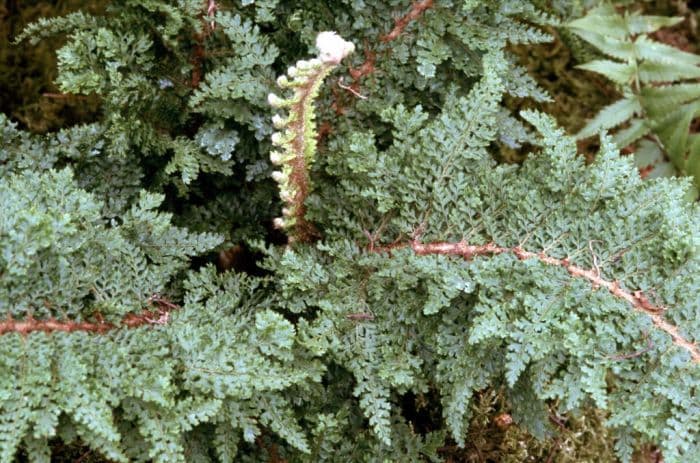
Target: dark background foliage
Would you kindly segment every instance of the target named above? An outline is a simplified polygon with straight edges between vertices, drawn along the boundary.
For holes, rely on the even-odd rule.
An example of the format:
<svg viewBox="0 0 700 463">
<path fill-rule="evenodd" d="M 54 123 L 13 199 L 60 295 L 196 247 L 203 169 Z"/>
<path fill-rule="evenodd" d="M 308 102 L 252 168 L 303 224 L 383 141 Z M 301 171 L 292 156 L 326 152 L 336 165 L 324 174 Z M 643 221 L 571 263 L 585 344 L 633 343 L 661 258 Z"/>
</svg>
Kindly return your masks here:
<svg viewBox="0 0 700 463">
<path fill-rule="evenodd" d="M 24 129 L 39 133 L 58 130 L 63 127 L 94 119 L 98 106 L 97 97 L 69 96 L 60 94 L 53 81 L 56 76 L 56 59 L 55 50 L 60 43 L 53 41 L 45 41 L 33 46 L 26 42 L 14 46 L 13 41 L 26 25 L 42 17 L 57 16 L 81 9 L 93 13 L 101 11 L 107 2 L 103 0 L 58 0 L 53 2 L 29 0 L 6 0 L 0 6 L 0 111 L 8 115 Z"/>
</svg>

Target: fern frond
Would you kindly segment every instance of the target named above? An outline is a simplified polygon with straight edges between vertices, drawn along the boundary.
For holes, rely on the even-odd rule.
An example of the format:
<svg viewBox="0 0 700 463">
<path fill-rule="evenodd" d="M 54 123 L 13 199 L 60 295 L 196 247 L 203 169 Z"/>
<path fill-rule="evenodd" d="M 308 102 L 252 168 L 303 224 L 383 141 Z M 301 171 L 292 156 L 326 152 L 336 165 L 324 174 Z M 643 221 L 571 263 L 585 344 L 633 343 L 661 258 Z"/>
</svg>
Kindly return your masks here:
<svg viewBox="0 0 700 463">
<path fill-rule="evenodd" d="M 613 137 L 613 142 L 619 147 L 626 147 L 650 133 L 651 129 L 648 121 L 642 118 L 636 118 L 631 120 L 629 126 L 617 132 Z"/>
<path fill-rule="evenodd" d="M 587 124 L 577 135 L 577 138 L 586 138 L 607 129 L 613 128 L 627 121 L 636 115 L 640 114 L 642 110 L 639 100 L 635 95 L 619 100 L 604 108 L 590 121 Z"/>
<path fill-rule="evenodd" d="M 276 129 L 281 130 L 272 134 L 272 143 L 282 151 L 273 151 L 270 156 L 273 164 L 281 166 L 282 170 L 273 172 L 273 178 L 279 185 L 281 198 L 287 204 L 283 211 L 283 218 L 276 218 L 275 225 L 279 228 L 290 231 L 290 241 L 307 241 L 316 234 L 313 225 L 306 220 L 304 203 L 312 187 L 309 178 L 309 171 L 316 155 L 316 133 L 314 101 L 326 76 L 339 64 L 341 60 L 354 51 L 354 44 L 345 41 L 333 32 L 321 32 L 317 38 L 316 45 L 319 50 L 319 57 L 306 61 L 298 61 L 295 66 L 290 67 L 286 75 L 278 78 L 278 85 L 284 89 L 293 89 L 294 95 L 288 98 L 281 98 L 274 94 L 269 94 L 268 101 L 274 108 L 287 110 L 288 114 L 284 117 L 277 115 L 273 121 Z"/>
<path fill-rule="evenodd" d="M 635 74 L 635 66 L 631 64 L 618 63 L 610 60 L 595 60 L 584 64 L 578 65 L 577 68 L 597 73 L 603 75 L 617 84 L 623 86 L 632 84 Z"/>
<path fill-rule="evenodd" d="M 700 78 L 700 56 L 654 41 L 646 35 L 659 29 L 677 24 L 682 18 L 643 15 L 626 12 L 623 17 L 610 5 L 604 5 L 590 11 L 587 15 L 568 24 L 572 31 L 605 54 L 620 61 L 604 60 L 591 61 L 577 67 L 582 69 L 602 74 L 620 87 L 624 93 L 637 101 L 637 106 L 632 110 L 620 101 L 605 108 L 579 132 L 578 137 L 585 138 L 594 135 L 597 129 L 614 127 L 634 116 L 639 117 L 613 139 L 623 148 L 645 136 L 651 134 L 679 172 L 688 174 L 686 167 L 690 147 L 688 133 L 690 123 L 697 114 L 696 102 L 700 96 L 700 89 L 697 84 L 685 81 Z M 700 187 L 700 177 L 693 175 L 696 184 Z"/>
<path fill-rule="evenodd" d="M 671 67 L 678 65 L 684 67 L 697 66 L 700 62 L 700 56 L 695 54 L 683 51 L 669 45 L 658 42 L 642 35 L 638 37 L 634 40 L 634 47 L 635 59 L 665 64 Z"/>
<path fill-rule="evenodd" d="M 649 111 L 652 117 L 659 116 L 666 114 L 671 110 L 679 108 L 678 106 L 696 99 L 700 98 L 700 84 L 692 83 L 680 83 L 680 84 L 660 86 L 650 86 L 642 88 L 640 95 L 643 104 Z"/>
</svg>

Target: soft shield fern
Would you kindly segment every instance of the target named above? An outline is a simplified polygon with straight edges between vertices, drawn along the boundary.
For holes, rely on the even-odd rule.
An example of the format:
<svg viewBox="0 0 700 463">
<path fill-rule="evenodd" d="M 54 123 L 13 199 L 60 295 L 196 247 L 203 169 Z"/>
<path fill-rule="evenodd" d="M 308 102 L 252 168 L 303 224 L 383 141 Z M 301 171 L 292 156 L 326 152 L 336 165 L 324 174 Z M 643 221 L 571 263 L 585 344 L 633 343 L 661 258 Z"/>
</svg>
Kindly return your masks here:
<svg viewBox="0 0 700 463">
<path fill-rule="evenodd" d="M 79 439 L 114 461 L 186 462 L 185 449 L 203 430 L 192 431 L 199 423 L 208 422 L 207 432 L 217 436 L 210 448 L 222 456 L 235 451 L 237 440 L 251 442 L 261 433 L 258 422 L 289 440 L 290 444 L 304 451 L 309 446 L 294 419 L 290 403 L 278 392 L 292 385 L 318 381 L 321 366 L 304 354 L 297 360 L 294 325 L 266 307 L 265 282 L 233 275 L 218 277 L 211 266 L 189 276 L 182 289 L 171 281 L 186 267 L 188 257 L 219 244 L 220 236 L 190 233 L 171 225 L 168 215 L 153 211 L 163 198 L 145 194 L 119 225 L 106 223 L 99 213 L 103 206 L 92 195 L 75 187 L 70 170 L 40 174 L 9 175 L 0 180 L 0 275 L 0 307 L 3 313 L 0 330 L 0 461 L 11 461 L 20 444 L 31 461 L 50 461 L 49 440 L 58 437 L 67 443 Z M 161 294 L 184 289 L 188 293 L 182 309 Z M 264 370 L 265 378 L 255 375 Z"/>
<path fill-rule="evenodd" d="M 390 446 L 395 401 L 408 390 L 420 394 L 435 389 L 440 393 L 445 423 L 453 438 L 464 445 L 470 398 L 483 388 L 504 385 L 509 392 L 514 416 L 536 436 L 550 435 L 548 414 L 553 405 L 556 413 L 575 413 L 590 405 L 609 411 L 609 424 L 618 437 L 618 454 L 629 460 L 635 442 L 658 441 L 671 462 L 700 457 L 694 389 L 699 379 L 697 338 L 698 240 L 685 231 L 698 229 L 700 215 L 682 199 L 690 185 L 664 180 L 642 183 L 631 161 L 620 157 L 608 138 L 594 164 L 588 168 L 577 155 L 574 141 L 555 128 L 551 120 L 537 113 L 523 114 L 541 133 L 542 153 L 532 155 L 522 167 L 496 166 L 486 148 L 496 132 L 498 104 L 502 90 L 498 53 L 484 58 L 484 76 L 468 96 L 458 97 L 437 117 L 401 107 L 386 110 L 383 116 L 395 126 L 393 144 L 386 150 L 377 149 L 371 132 L 354 132 L 351 143 L 327 158 L 327 170 L 339 176 L 318 189 L 316 195 L 343 201 L 316 201 L 309 214 L 326 218 L 325 239 L 315 247 L 291 247 L 269 264 L 281 277 L 283 301 L 292 310 L 313 306 L 315 316 L 300 323 L 299 334 L 310 349 L 323 352 L 354 375 L 360 405 L 379 438 Z M 453 131 L 460 121 L 471 122 Z"/>
<path fill-rule="evenodd" d="M 503 102 L 505 96 L 543 101 L 548 98 L 507 52 L 507 43 L 537 43 L 549 39 L 535 25 L 554 21 L 528 1 L 285 1 L 223 2 L 114 1 L 103 18 L 80 14 L 37 22 L 25 33 L 27 40 L 62 32 L 69 36 L 58 57 L 62 91 L 100 93 L 104 115 L 99 121 L 41 137 L 28 134 L 0 116 L 0 397 L 0 461 L 49 461 L 62 443 L 79 443 L 113 461 L 200 462 L 444 461 L 470 444 L 469 426 L 477 396 L 503 392 L 502 411 L 538 440 L 556 436 L 552 424 L 597 408 L 616 438 L 617 454 L 626 462 L 643 443 L 659 445 L 669 463 L 700 460 L 700 419 L 697 412 L 700 261 L 698 209 L 683 199 L 690 182 L 663 178 L 644 183 L 608 137 L 591 166 L 576 156 L 575 142 L 538 111 L 513 114 Z M 237 243 L 263 255 L 251 275 L 213 267 L 214 253 Z M 533 147 L 523 165 L 499 165 L 495 160 L 501 147 Z M 414 400 L 431 412 L 419 420 Z M 315 47 L 320 31 L 337 31 L 327 36 Z"/>
</svg>

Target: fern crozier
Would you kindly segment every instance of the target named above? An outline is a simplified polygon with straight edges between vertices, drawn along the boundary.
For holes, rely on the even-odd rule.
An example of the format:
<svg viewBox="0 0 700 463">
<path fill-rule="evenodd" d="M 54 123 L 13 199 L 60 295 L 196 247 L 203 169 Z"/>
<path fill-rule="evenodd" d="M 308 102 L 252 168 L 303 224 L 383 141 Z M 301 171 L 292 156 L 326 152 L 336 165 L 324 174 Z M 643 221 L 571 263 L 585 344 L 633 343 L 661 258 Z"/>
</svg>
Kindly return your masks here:
<svg viewBox="0 0 700 463">
<path fill-rule="evenodd" d="M 316 134 L 314 109 L 313 102 L 325 77 L 338 65 L 343 58 L 354 51 L 354 45 L 333 32 L 322 32 L 317 36 L 316 45 L 319 50 L 319 56 L 310 60 L 301 60 L 289 68 L 286 75 L 280 76 L 276 81 L 282 89 L 293 89 L 294 93 L 291 97 L 285 98 L 272 94 L 268 94 L 268 103 L 275 108 L 287 109 L 288 113 L 286 117 L 276 114 L 272 120 L 274 127 L 280 131 L 272 134 L 271 141 L 279 150 L 270 152 L 270 161 L 282 169 L 273 172 L 272 177 L 279 185 L 280 197 L 286 205 L 283 209 L 283 217 L 274 220 L 275 227 L 288 231 L 290 241 L 308 241 L 317 234 L 314 226 L 305 219 L 305 209 L 304 202 L 311 188 L 308 171 L 315 157 L 316 145 Z"/>
</svg>

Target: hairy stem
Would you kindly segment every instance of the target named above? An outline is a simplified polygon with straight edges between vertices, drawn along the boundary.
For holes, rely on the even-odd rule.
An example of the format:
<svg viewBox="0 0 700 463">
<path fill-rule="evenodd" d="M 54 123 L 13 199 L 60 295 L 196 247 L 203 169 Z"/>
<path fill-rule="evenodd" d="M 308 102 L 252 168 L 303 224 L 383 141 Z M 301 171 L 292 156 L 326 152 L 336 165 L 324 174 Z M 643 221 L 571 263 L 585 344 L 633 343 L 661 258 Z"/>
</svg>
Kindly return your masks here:
<svg viewBox="0 0 700 463">
<path fill-rule="evenodd" d="M 180 307 L 160 297 L 153 297 L 148 300 L 158 306 L 153 310 L 144 310 L 140 313 L 130 313 L 124 316 L 120 324 L 105 322 L 100 314 L 96 314 L 93 322 L 86 321 L 78 322 L 68 320 L 64 321 L 53 318 L 38 320 L 31 315 L 22 320 L 16 320 L 10 317 L 0 323 L 0 335 L 8 333 L 18 333 L 22 335 L 27 335 L 33 332 L 72 332 L 81 331 L 102 334 L 120 328 L 135 328 L 146 325 L 164 325 L 168 323 L 170 311 Z"/>
<path fill-rule="evenodd" d="M 275 226 L 288 232 L 290 242 L 308 242 L 317 235 L 315 227 L 305 219 L 305 201 L 311 189 L 308 172 L 316 154 L 316 131 L 314 107 L 314 101 L 326 76 L 339 64 L 342 59 L 354 50 L 354 45 L 344 40 L 333 32 L 323 32 L 318 35 L 316 44 L 319 51 L 319 57 L 307 61 L 303 60 L 297 62 L 295 66 L 290 67 L 286 75 L 281 76 L 277 81 L 280 88 L 293 90 L 293 95 L 286 99 L 270 93 L 268 100 L 271 106 L 288 111 L 286 117 L 275 115 L 272 122 L 277 130 L 272 136 L 272 143 L 280 149 L 271 152 L 270 157 L 272 163 L 282 168 L 272 173 L 273 177 L 279 184 L 280 196 L 286 206 L 282 209 L 283 217 L 275 219 Z"/>
<path fill-rule="evenodd" d="M 412 22 L 416 20 L 427 10 L 433 6 L 435 0 L 421 0 L 413 3 L 410 9 L 406 14 L 395 20 L 395 24 L 391 31 L 379 38 L 380 42 L 387 43 L 397 39 L 404 31 L 407 26 Z M 349 72 L 354 82 L 349 86 L 350 91 L 356 94 L 360 91 L 360 79 L 372 74 L 375 70 L 376 56 L 376 52 L 365 47 L 365 60 L 359 67 L 350 69 Z"/>
<path fill-rule="evenodd" d="M 678 328 L 663 317 L 666 307 L 651 303 L 646 294 L 640 290 L 630 291 L 621 287 L 618 281 L 610 281 L 603 278 L 594 269 L 585 269 L 572 264 L 569 260 L 549 256 L 543 253 L 538 253 L 527 251 L 519 247 L 502 247 L 492 243 L 481 245 L 471 245 L 465 241 L 451 242 L 419 243 L 415 242 L 397 244 L 386 247 L 369 248 L 375 252 L 390 252 L 391 250 L 410 247 L 416 255 L 437 255 L 460 256 L 468 260 L 478 256 L 491 256 L 503 254 L 512 254 L 521 260 L 536 259 L 545 264 L 564 268 L 573 277 L 587 280 L 592 286 L 605 288 L 614 296 L 627 302 L 637 311 L 643 313 L 649 317 L 655 327 L 669 335 L 674 344 L 689 353 L 693 362 L 700 363 L 700 351 L 695 343 L 683 337 Z"/>
<path fill-rule="evenodd" d="M 414 21 L 424 13 L 425 11 L 433 6 L 435 0 L 421 0 L 413 3 L 409 11 L 403 16 L 397 19 L 396 19 L 394 28 L 387 34 L 379 38 L 383 42 L 388 42 L 396 39 L 412 21 Z"/>
</svg>

